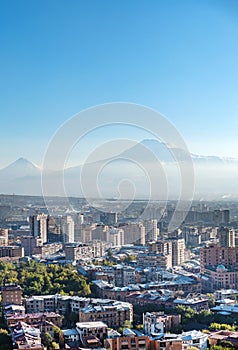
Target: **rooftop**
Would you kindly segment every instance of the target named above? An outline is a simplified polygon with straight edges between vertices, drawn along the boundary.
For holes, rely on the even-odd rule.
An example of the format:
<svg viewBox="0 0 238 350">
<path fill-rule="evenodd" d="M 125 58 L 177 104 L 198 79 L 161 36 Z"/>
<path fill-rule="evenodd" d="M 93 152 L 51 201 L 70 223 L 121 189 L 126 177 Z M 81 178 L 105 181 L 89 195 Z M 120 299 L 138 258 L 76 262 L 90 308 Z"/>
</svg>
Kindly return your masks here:
<svg viewBox="0 0 238 350">
<path fill-rule="evenodd" d="M 78 322 L 76 323 L 76 327 L 80 329 L 85 328 L 89 329 L 94 328 L 107 328 L 107 325 L 103 322 L 99 321 L 96 321 L 92 322 Z"/>
</svg>

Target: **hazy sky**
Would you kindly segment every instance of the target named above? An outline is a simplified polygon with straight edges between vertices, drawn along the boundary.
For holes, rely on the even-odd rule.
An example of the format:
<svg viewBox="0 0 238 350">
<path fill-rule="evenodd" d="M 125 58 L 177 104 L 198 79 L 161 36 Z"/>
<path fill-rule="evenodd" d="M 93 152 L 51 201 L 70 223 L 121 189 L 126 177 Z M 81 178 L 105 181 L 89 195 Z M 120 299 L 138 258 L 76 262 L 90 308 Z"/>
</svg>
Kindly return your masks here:
<svg viewBox="0 0 238 350">
<path fill-rule="evenodd" d="M 1 4 L 0 19 L 0 96 L 1 136 L 0 140 L 1 154 L 1 167 L 21 156 L 25 157 L 40 165 L 49 140 L 60 125 L 70 117 L 85 108 L 98 104 L 116 101 L 134 102 L 154 108 L 168 118 L 177 128 L 183 136 L 192 153 L 238 156 L 238 0 L 113 0 L 20 0 L 2 0 Z"/>
</svg>

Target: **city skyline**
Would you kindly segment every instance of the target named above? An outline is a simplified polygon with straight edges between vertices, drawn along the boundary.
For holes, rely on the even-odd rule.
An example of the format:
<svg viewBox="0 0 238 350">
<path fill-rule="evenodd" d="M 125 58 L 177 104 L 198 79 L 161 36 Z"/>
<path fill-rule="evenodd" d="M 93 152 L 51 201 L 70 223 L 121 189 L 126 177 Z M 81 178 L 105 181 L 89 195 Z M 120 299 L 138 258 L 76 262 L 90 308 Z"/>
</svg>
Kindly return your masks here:
<svg viewBox="0 0 238 350">
<path fill-rule="evenodd" d="M 0 350 L 50 350 L 54 349 L 149 350 L 238 350 L 238 139 L 238 0 L 132 0 L 128 1 L 94 0 L 7 0 L 2 0 L 0 16 L 0 97 L 1 136 L 0 181 Z"/>
<path fill-rule="evenodd" d="M 235 1 L 178 1 L 151 1 L 149 6 L 143 2 L 117 3 L 112 4 L 108 1 L 73 1 L 66 7 L 63 1 L 40 2 L 3 2 L 1 14 L 2 47 L 0 92 L 2 97 L 1 112 L 1 147 L 4 151 L 1 158 L 0 169 L 22 156 L 41 166 L 46 148 L 55 131 L 69 118 L 84 109 L 94 105 L 118 101 L 123 101 L 145 105 L 154 109 L 166 116 L 182 135 L 190 151 L 196 154 L 238 157 L 236 134 L 238 123 L 237 113 L 238 71 L 237 65 L 238 55 L 238 26 L 237 22 L 238 6 Z M 93 142 L 102 141 L 108 135 L 106 131 L 101 135 L 90 134 L 84 145 L 85 149 Z M 127 135 L 139 141 L 146 138 L 150 135 L 129 129 Z M 120 131 L 125 136 L 125 129 Z"/>
</svg>

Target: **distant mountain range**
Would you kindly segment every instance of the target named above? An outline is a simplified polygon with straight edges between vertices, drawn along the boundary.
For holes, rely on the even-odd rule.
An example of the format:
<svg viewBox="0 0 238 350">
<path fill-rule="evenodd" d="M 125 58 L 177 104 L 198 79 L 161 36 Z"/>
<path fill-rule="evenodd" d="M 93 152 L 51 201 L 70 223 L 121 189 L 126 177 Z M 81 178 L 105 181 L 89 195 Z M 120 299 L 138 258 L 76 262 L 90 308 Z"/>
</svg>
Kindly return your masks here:
<svg viewBox="0 0 238 350">
<path fill-rule="evenodd" d="M 169 185 L 168 193 L 171 198 L 179 195 L 179 170 L 176 164 L 176 159 L 183 161 L 186 155 L 184 151 L 178 148 L 172 146 L 168 146 L 155 140 L 143 140 L 143 141 L 124 151 L 114 158 L 103 159 L 95 161 L 87 165 L 86 170 L 88 170 L 86 181 L 84 175 L 84 182 L 82 187 L 81 181 L 81 176 L 85 170 L 85 165 L 81 165 L 65 169 L 64 174 L 64 181 L 67 194 L 73 196 L 84 196 L 83 185 L 90 189 L 88 193 L 93 197 L 94 191 L 95 174 L 99 174 L 98 178 L 100 191 L 104 197 L 118 197 L 118 184 L 121 183 L 121 189 L 128 198 L 133 195 L 132 187 L 131 183 L 133 183 L 137 198 L 146 198 L 149 192 L 150 182 L 155 182 L 159 185 L 153 188 L 154 194 L 154 199 L 163 199 L 165 186 L 164 175 Z M 209 156 L 203 156 L 191 154 L 191 158 L 194 166 L 195 182 L 195 194 L 196 198 L 201 197 L 209 199 L 228 198 L 238 198 L 238 159 L 225 157 Z M 10 194 L 41 195 L 41 168 L 24 158 L 19 158 L 8 166 L 0 170 L 0 193 Z M 59 172 L 53 171 L 49 174 L 50 190 L 49 195 L 63 195 L 63 193 L 59 193 Z M 149 170 L 146 178 L 146 173 L 143 169 Z M 161 164 L 161 169 L 159 170 L 158 164 Z M 121 182 L 124 178 L 127 181 Z M 134 163 L 130 161 L 134 159 Z"/>
</svg>

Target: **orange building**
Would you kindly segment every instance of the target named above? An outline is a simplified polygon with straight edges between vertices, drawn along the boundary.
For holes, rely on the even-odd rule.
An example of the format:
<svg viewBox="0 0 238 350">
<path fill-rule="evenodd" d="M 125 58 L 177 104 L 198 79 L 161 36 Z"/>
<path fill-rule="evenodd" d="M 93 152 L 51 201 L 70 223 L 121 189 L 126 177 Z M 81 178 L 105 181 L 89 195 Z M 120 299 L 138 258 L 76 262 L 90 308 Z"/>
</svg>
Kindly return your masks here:
<svg viewBox="0 0 238 350">
<path fill-rule="evenodd" d="M 150 348 L 150 340 L 149 336 L 137 336 L 134 332 L 129 329 L 124 329 L 124 334 L 122 337 L 110 338 L 105 340 L 105 347 L 111 350 L 119 350 L 123 349 L 134 350 L 149 350 Z"/>
</svg>

